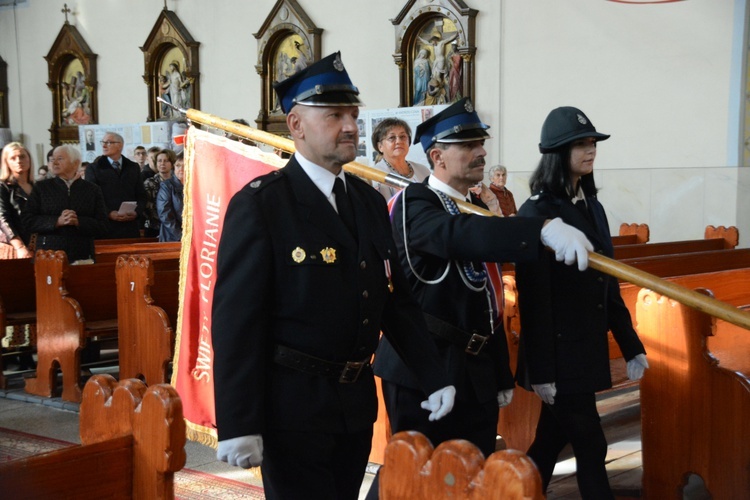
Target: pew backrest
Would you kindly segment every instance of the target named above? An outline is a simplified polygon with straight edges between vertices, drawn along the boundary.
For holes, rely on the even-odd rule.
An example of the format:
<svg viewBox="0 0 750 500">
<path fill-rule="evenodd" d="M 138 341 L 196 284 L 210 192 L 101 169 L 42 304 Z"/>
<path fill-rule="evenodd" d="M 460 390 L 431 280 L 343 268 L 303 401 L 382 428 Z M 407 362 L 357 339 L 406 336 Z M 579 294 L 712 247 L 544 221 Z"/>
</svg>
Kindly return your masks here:
<svg viewBox="0 0 750 500">
<path fill-rule="evenodd" d="M 148 384 L 167 382 L 168 365 L 173 356 L 175 339 L 174 328 L 177 318 L 179 286 L 179 252 L 164 252 L 156 254 L 121 255 L 117 260 L 116 267 L 120 377 L 134 377 L 141 378 Z"/>
<path fill-rule="evenodd" d="M 408 500 L 419 498 L 488 499 L 519 500 L 523 499 L 540 500 L 544 498 L 541 487 L 541 478 L 533 462 L 522 452 L 515 450 L 506 450 L 495 452 L 486 459 L 475 445 L 466 440 L 452 440 L 441 443 L 435 450 L 425 435 L 415 431 L 405 431 L 394 434 L 386 448 L 384 463 L 379 475 L 379 498 L 383 500 Z"/>
<path fill-rule="evenodd" d="M 86 385 L 80 410 L 80 431 L 82 445 L 65 448 L 41 455 L 0 464 L 0 480 L 4 498 L 61 498 L 94 499 L 103 498 L 174 499 L 174 474 L 185 465 L 185 426 L 181 402 L 174 388 L 164 383 L 149 387 L 137 380 L 125 380 L 119 384 L 109 375 L 94 375 Z"/>
</svg>

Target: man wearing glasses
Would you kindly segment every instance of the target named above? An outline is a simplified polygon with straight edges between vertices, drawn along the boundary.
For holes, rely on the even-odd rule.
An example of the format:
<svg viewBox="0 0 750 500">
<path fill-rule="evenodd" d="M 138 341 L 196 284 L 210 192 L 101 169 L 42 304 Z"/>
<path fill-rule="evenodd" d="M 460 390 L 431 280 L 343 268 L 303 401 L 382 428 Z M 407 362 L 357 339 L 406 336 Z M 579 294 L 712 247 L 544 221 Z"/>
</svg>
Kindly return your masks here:
<svg viewBox="0 0 750 500">
<path fill-rule="evenodd" d="M 105 199 L 108 212 L 108 231 L 107 238 L 135 238 L 141 236 L 137 218 L 143 213 L 146 195 L 143 184 L 140 179 L 140 169 L 138 164 L 121 155 L 125 141 L 123 137 L 113 132 L 107 132 L 101 142 L 103 154 L 94 162 L 89 165 L 85 174 L 85 179 L 100 186 Z M 135 211 L 130 210 L 120 211 L 123 202 L 137 202 Z"/>
</svg>

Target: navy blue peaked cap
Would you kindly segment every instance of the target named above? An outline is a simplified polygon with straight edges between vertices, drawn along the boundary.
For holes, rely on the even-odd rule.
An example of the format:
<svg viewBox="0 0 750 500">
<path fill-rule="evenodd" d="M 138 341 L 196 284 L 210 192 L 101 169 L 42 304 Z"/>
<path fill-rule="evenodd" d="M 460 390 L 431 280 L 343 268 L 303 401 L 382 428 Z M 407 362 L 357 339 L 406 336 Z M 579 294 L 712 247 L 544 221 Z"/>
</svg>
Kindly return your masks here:
<svg viewBox="0 0 750 500">
<path fill-rule="evenodd" d="M 469 98 L 463 98 L 417 126 L 414 139 L 414 144 L 421 143 L 425 152 L 436 143 L 455 143 L 486 139 L 491 136 L 485 131 L 491 127 L 483 123 L 479 118 Z"/>
<path fill-rule="evenodd" d="M 284 80 L 273 85 L 280 101 L 283 112 L 288 113 L 295 104 L 313 106 L 360 106 L 364 104 L 358 99 L 359 90 L 352 83 L 341 60 L 340 52 L 336 52 L 312 64 Z"/>
</svg>

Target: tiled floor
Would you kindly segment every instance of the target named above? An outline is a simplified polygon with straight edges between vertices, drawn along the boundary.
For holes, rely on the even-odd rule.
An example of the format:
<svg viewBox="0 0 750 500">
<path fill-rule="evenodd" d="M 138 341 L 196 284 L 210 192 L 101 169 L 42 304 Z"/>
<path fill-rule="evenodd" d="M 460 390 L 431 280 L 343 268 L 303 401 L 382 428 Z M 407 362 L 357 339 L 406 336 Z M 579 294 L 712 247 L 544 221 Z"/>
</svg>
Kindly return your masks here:
<svg viewBox="0 0 750 500">
<path fill-rule="evenodd" d="M 608 466 L 612 486 L 618 498 L 640 498 L 640 412 L 637 389 L 621 393 L 612 394 L 600 402 L 600 411 L 603 415 L 603 422 L 609 443 Z M 78 434 L 78 405 L 63 402 L 58 398 L 41 398 L 28 395 L 23 391 L 20 379 L 10 383 L 9 390 L 0 391 L 0 426 L 11 429 L 76 443 L 80 442 Z M 188 440 L 186 468 L 260 486 L 260 480 L 250 472 L 216 461 L 214 449 Z M 555 471 L 555 476 L 548 492 L 548 499 L 574 499 L 579 497 L 575 480 L 575 462 L 569 451 L 564 451 Z M 369 470 L 363 483 L 360 498 L 365 497 L 374 476 Z"/>
</svg>

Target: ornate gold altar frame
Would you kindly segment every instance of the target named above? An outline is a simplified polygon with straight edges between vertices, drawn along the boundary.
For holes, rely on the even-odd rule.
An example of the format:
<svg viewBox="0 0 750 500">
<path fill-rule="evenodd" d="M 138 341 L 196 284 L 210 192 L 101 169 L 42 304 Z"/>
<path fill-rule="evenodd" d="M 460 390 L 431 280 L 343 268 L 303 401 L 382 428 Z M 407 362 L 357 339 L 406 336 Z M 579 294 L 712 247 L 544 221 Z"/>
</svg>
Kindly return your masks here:
<svg viewBox="0 0 750 500">
<path fill-rule="evenodd" d="M 475 38 L 475 19 L 478 11 L 469 7 L 461 0 L 409 0 L 395 18 L 390 20 L 395 28 L 395 52 L 393 56 L 399 71 L 400 93 L 399 106 L 446 104 L 464 97 L 474 97 L 474 57 L 476 53 Z M 419 57 L 423 49 L 427 57 Z"/>
<path fill-rule="evenodd" d="M 258 42 L 258 56 L 256 70 L 261 78 L 261 107 L 256 122 L 259 129 L 279 134 L 288 134 L 285 116 L 279 107 L 273 87 L 273 82 L 280 81 L 321 58 L 320 38 L 323 30 L 316 27 L 310 18 L 295 0 L 278 0 L 272 9 L 258 32 L 254 34 Z"/>
<path fill-rule="evenodd" d="M 148 88 L 148 121 L 181 119 L 170 108 L 157 101 L 158 97 L 166 98 L 178 108 L 200 107 L 200 91 L 199 42 L 195 41 L 176 14 L 164 7 L 141 50 L 144 54 L 144 70 L 143 79 Z"/>
<path fill-rule="evenodd" d="M 97 86 L 97 75 L 96 56 L 76 28 L 68 23 L 66 13 L 66 20 L 45 59 L 48 65 L 48 80 L 47 85 L 53 96 L 53 119 L 50 131 L 52 145 L 79 142 L 78 126 L 98 123 Z"/>
</svg>

